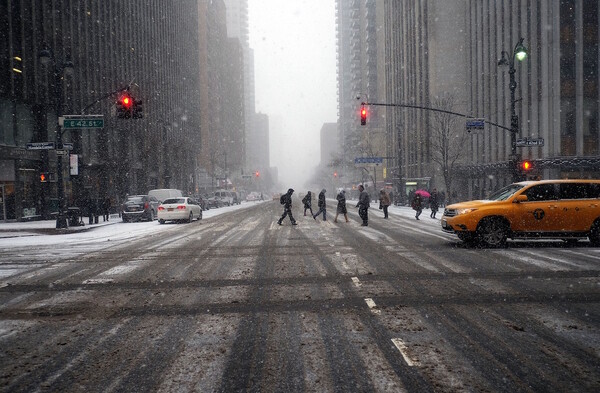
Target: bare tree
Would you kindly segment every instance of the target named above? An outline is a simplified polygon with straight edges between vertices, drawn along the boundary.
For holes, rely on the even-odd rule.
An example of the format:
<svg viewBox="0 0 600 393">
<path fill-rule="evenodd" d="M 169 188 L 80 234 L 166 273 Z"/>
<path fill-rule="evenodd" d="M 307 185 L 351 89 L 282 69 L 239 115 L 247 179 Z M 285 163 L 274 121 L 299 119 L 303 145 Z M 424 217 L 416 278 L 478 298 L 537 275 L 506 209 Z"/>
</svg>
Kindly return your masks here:
<svg viewBox="0 0 600 393">
<path fill-rule="evenodd" d="M 464 150 L 468 137 L 463 127 L 459 126 L 462 118 L 452 114 L 440 112 L 432 112 L 430 119 L 431 143 L 432 160 L 439 166 L 444 178 L 446 189 L 446 199 L 452 195 L 452 185 L 456 166 Z M 445 94 L 432 100 L 432 107 L 449 111 L 453 111 L 455 104 L 454 96 L 450 94 Z"/>
</svg>

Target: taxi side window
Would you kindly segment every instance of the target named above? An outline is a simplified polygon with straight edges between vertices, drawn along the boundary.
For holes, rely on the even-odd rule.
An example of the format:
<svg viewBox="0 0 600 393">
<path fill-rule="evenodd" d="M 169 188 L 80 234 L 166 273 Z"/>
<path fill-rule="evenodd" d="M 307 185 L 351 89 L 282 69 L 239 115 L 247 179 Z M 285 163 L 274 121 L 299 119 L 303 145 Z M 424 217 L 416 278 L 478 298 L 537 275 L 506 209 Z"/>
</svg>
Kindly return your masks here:
<svg viewBox="0 0 600 393">
<path fill-rule="evenodd" d="M 564 183 L 560 185 L 560 199 L 583 199 L 598 198 L 600 190 L 599 189 L 598 184 L 574 183 Z"/>
<path fill-rule="evenodd" d="M 556 190 L 554 184 L 540 184 L 527 189 L 524 194 L 527 195 L 528 202 L 536 201 L 557 200 L 557 195 Z"/>
</svg>

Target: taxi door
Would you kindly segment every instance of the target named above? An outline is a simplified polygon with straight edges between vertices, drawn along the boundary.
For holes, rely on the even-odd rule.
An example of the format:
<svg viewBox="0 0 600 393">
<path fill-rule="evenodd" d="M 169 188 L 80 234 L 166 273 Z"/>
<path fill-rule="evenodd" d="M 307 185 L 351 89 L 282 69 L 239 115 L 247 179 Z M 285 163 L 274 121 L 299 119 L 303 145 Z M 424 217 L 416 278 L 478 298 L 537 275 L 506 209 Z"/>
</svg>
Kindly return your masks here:
<svg viewBox="0 0 600 393">
<path fill-rule="evenodd" d="M 514 205 L 514 219 L 512 227 L 513 231 L 518 232 L 552 232 L 559 231 L 562 226 L 557 187 L 555 184 L 538 184 L 524 191 L 523 194 L 527 196 L 527 201 L 516 203 Z"/>
<path fill-rule="evenodd" d="M 598 184 L 578 182 L 580 183 L 560 183 L 559 205 L 561 216 L 562 231 L 567 232 L 587 232 L 596 218 L 600 216 L 600 201 L 598 198 Z"/>
</svg>

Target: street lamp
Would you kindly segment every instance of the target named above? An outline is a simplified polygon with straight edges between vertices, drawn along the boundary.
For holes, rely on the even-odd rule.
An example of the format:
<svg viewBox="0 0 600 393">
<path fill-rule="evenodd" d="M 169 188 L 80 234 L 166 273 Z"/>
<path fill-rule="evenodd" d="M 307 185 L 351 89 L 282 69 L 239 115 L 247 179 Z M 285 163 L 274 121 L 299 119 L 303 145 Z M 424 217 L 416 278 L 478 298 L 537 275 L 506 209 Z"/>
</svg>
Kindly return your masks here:
<svg viewBox="0 0 600 393">
<path fill-rule="evenodd" d="M 69 60 L 62 62 L 56 61 L 53 51 L 44 44 L 44 49 L 40 50 L 38 55 L 40 62 L 44 65 L 48 65 L 52 62 L 53 67 L 52 94 L 54 97 L 55 112 L 57 117 L 56 134 L 56 150 L 63 150 L 62 133 L 58 120 L 62 115 L 63 99 L 63 82 L 64 76 L 72 74 L 73 70 L 73 63 Z M 68 228 L 67 219 L 65 215 L 65 204 L 64 185 L 62 165 L 62 154 L 57 154 L 57 192 L 59 209 L 56 224 L 56 229 Z"/>
<path fill-rule="evenodd" d="M 519 132 L 519 124 L 515 106 L 516 101 L 515 96 L 515 92 L 517 85 L 515 75 L 515 59 L 522 61 L 526 59 L 528 52 L 526 48 L 523 44 L 524 38 L 520 38 L 520 39 L 513 49 L 512 57 L 508 52 L 504 51 L 501 52 L 501 58 L 498 62 L 498 66 L 508 66 L 509 70 L 510 82 L 509 87 L 511 95 L 511 125 L 510 129 L 511 135 L 511 166 L 513 173 L 513 181 L 518 181 L 518 174 L 516 168 L 516 163 L 519 158 L 516 151 L 516 136 Z"/>
</svg>

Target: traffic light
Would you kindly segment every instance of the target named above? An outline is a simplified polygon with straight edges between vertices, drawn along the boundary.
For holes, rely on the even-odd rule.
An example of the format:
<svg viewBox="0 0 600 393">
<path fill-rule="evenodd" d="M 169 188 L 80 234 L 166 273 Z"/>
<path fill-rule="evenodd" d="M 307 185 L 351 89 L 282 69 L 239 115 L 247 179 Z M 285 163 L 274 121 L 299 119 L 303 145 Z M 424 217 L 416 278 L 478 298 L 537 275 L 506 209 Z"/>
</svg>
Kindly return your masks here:
<svg viewBox="0 0 600 393">
<path fill-rule="evenodd" d="M 255 177 L 257 177 L 257 179 L 260 175 L 259 171 L 256 171 L 255 173 Z"/>
<path fill-rule="evenodd" d="M 139 100 L 132 98 L 133 102 L 132 114 L 132 118 L 136 119 L 143 118 L 143 111 L 142 100 Z"/>
<path fill-rule="evenodd" d="M 361 105 L 361 109 L 360 113 L 361 119 L 361 126 L 365 126 L 366 125 L 367 115 L 367 111 L 365 105 L 363 105 L 365 104 Z"/>
<path fill-rule="evenodd" d="M 520 167 L 521 171 L 525 174 L 530 173 L 533 169 L 534 166 L 532 162 L 528 160 L 523 160 L 522 162 L 521 160 Z"/>
<path fill-rule="evenodd" d="M 132 116 L 134 99 L 128 93 L 124 93 L 124 94 L 120 96 L 116 103 L 117 115 L 118 118 L 131 118 Z"/>
<path fill-rule="evenodd" d="M 49 179 L 48 173 L 44 172 L 41 172 L 39 178 L 41 183 L 47 183 Z"/>
<path fill-rule="evenodd" d="M 338 176 L 338 175 L 337 171 L 336 172 L 335 171 L 333 175 L 336 179 Z"/>
</svg>

